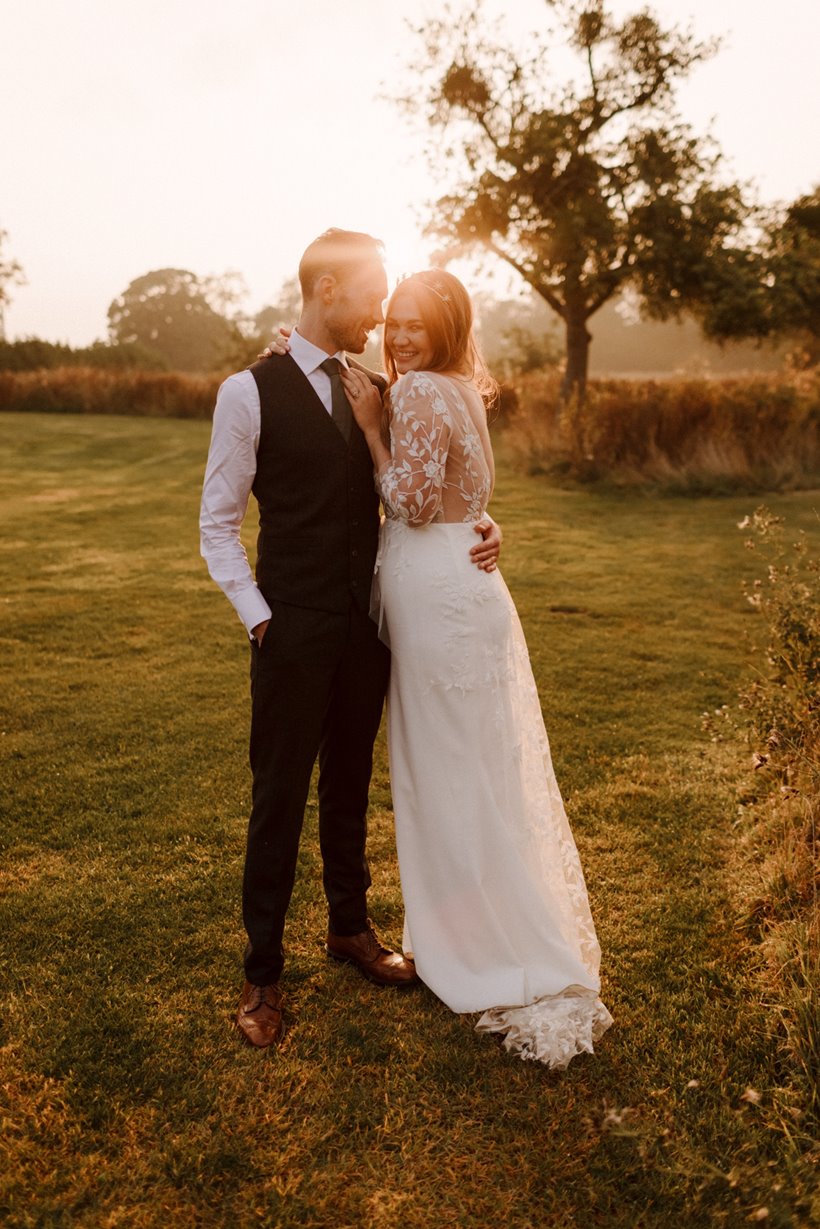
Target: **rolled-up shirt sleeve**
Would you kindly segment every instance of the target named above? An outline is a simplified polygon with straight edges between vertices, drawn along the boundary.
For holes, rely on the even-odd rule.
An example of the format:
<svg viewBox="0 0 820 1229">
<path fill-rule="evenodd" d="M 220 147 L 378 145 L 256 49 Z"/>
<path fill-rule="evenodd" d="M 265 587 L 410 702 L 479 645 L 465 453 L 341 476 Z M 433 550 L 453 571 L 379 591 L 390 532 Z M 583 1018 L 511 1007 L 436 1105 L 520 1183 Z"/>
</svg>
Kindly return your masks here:
<svg viewBox="0 0 820 1229">
<path fill-rule="evenodd" d="M 258 624 L 270 618 L 271 610 L 254 580 L 240 534 L 256 472 L 256 459 L 260 430 L 260 408 L 258 391 L 251 372 L 240 372 L 224 381 L 218 392 L 200 510 L 200 547 L 210 575 L 231 602 L 249 635 Z"/>
</svg>

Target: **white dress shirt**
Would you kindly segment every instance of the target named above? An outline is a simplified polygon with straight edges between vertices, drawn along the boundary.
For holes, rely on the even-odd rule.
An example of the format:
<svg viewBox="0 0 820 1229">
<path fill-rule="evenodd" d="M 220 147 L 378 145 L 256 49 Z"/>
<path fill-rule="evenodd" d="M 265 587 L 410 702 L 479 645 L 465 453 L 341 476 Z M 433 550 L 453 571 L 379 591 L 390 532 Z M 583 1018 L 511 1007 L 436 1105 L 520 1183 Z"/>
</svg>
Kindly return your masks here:
<svg viewBox="0 0 820 1229">
<path fill-rule="evenodd" d="M 249 634 L 256 625 L 270 618 L 271 610 L 254 580 L 240 534 L 256 472 L 256 460 L 261 428 L 261 412 L 258 388 L 251 372 L 246 370 L 228 377 L 219 388 L 214 412 L 212 434 L 203 487 L 200 514 L 201 555 L 206 561 L 210 575 L 228 597 Z M 290 355 L 308 379 L 329 414 L 332 408 L 330 377 L 318 366 L 330 356 L 305 339 L 294 329 L 289 339 Z M 333 356 L 347 367 L 346 354 L 338 352 Z"/>
</svg>

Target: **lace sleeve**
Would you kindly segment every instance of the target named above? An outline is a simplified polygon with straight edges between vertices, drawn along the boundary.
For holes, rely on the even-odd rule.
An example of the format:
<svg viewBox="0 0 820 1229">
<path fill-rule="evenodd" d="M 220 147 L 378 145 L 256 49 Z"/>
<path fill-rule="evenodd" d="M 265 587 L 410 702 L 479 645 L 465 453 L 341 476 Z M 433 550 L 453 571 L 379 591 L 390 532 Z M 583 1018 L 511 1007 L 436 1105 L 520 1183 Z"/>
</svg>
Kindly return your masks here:
<svg viewBox="0 0 820 1229">
<path fill-rule="evenodd" d="M 444 399 L 433 381 L 421 373 L 408 373 L 391 389 L 390 462 L 382 466 L 378 473 L 378 486 L 386 509 L 394 516 L 416 526 L 423 526 L 435 520 L 440 510 L 446 463 L 451 434 L 450 416 Z"/>
</svg>

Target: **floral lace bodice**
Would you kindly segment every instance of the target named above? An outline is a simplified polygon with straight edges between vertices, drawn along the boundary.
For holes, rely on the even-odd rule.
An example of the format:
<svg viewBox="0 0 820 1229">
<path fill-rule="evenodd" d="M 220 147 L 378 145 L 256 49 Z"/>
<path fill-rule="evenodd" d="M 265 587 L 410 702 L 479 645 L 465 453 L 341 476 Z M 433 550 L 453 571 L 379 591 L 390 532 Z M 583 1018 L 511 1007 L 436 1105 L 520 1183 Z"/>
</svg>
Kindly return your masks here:
<svg viewBox="0 0 820 1229">
<path fill-rule="evenodd" d="M 484 515 L 494 481 L 492 454 L 483 401 L 475 388 L 454 377 L 432 372 L 407 372 L 390 390 L 390 462 L 383 465 L 377 474 L 377 483 L 387 516 L 417 527 L 436 522 L 474 522 Z"/>
</svg>

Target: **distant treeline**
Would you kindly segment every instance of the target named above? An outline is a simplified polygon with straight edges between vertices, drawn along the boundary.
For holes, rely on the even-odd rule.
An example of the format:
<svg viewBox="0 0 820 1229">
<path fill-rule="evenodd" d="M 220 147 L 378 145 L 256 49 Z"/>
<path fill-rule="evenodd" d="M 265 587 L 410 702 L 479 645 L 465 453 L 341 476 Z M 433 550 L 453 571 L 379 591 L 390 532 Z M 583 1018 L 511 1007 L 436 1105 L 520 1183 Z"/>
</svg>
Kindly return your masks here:
<svg viewBox="0 0 820 1229">
<path fill-rule="evenodd" d="M 722 345 L 707 340 L 694 319 L 659 321 L 631 317 L 622 300 L 601 307 L 588 324 L 593 338 L 590 354 L 590 375 L 620 377 L 717 376 L 779 371 L 786 367 L 788 344 L 729 342 Z M 518 301 L 497 301 L 482 295 L 477 302 L 480 342 L 492 372 L 501 380 L 514 379 L 521 373 L 561 363 L 565 346 L 557 316 L 542 302 L 531 296 Z"/>
<path fill-rule="evenodd" d="M 590 324 L 594 337 L 589 373 L 594 376 L 726 375 L 783 369 L 787 347 L 736 342 L 721 346 L 706 340 L 694 320 L 670 321 L 629 320 L 619 303 L 604 305 Z M 298 316 L 298 303 L 293 295 L 280 307 L 266 308 L 255 317 L 254 329 L 241 338 L 237 333 L 210 342 L 203 329 L 183 348 L 171 344 L 180 340 L 169 326 L 164 349 L 146 344 L 149 332 L 143 328 L 143 341 L 99 341 L 82 348 L 31 338 L 12 342 L 0 341 L 0 371 L 28 371 L 68 367 L 120 370 L 208 372 L 238 370 L 252 363 L 280 321 L 291 322 Z M 527 371 L 559 364 L 564 352 L 558 317 L 531 294 L 515 300 L 498 300 L 479 294 L 476 303 L 481 347 L 495 376 L 505 382 Z M 383 369 L 378 336 L 374 334 L 362 359 L 368 366 Z"/>
<path fill-rule="evenodd" d="M 66 344 L 54 343 L 34 337 L 15 341 L 0 340 L 0 371 L 29 371 L 67 367 L 79 367 L 112 370 L 129 370 L 162 371 L 168 369 L 162 357 L 136 343 L 108 344 L 99 340 L 88 347 L 74 348 Z"/>
</svg>

